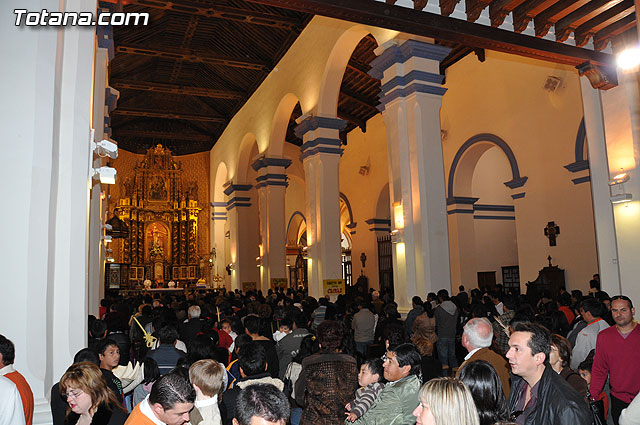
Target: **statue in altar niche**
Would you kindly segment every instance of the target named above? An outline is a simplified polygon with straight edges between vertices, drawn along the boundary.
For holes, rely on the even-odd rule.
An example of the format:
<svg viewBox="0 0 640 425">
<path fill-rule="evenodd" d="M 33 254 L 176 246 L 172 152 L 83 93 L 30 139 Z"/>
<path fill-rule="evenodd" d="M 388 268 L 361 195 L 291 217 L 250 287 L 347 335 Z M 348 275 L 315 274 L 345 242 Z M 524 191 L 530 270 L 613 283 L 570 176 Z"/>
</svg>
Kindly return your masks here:
<svg viewBox="0 0 640 425">
<path fill-rule="evenodd" d="M 163 260 L 168 255 L 167 249 L 168 231 L 164 225 L 160 223 L 154 223 L 149 226 L 147 233 L 147 237 L 150 241 L 149 248 L 149 256 L 151 260 Z"/>
</svg>

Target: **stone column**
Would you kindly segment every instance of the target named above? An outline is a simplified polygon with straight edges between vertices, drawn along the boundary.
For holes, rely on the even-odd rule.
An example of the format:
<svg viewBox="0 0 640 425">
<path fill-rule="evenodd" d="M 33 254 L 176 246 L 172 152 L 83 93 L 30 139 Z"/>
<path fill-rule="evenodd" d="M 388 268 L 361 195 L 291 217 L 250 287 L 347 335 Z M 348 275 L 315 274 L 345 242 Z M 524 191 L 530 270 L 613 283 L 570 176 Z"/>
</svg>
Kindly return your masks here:
<svg viewBox="0 0 640 425">
<path fill-rule="evenodd" d="M 600 279 L 603 284 L 602 290 L 619 294 L 620 286 L 616 233 L 612 206 L 610 201 L 609 182 L 610 176 L 607 153 L 607 143 L 605 133 L 605 126 L 600 94 L 599 90 L 593 88 L 586 77 L 580 78 L 585 128 L 586 133 L 594 219 L 595 230 Z"/>
<path fill-rule="evenodd" d="M 323 296 L 323 280 L 342 278 L 341 259 L 340 212 L 339 187 L 339 162 L 342 151 L 338 132 L 345 127 L 346 121 L 337 118 L 317 117 L 310 116 L 302 121 L 296 128 L 295 132 L 303 141 L 301 158 L 305 173 L 306 195 L 306 220 L 307 226 L 309 295 L 317 298 Z"/>
<path fill-rule="evenodd" d="M 449 250 L 440 119 L 441 98 L 447 90 L 441 86 L 443 78 L 439 73 L 439 63 L 449 52 L 449 48 L 412 40 L 391 40 L 376 49 L 377 58 L 372 62 L 370 74 L 382 80 L 381 107 L 387 131 L 391 202 L 394 207 L 392 211 L 392 227 L 397 230 L 394 258 L 394 279 L 395 297 L 401 311 L 405 312 L 410 309 L 412 296 L 417 295 L 425 297 L 427 293 L 444 288 L 450 290 Z"/>
<path fill-rule="evenodd" d="M 228 196 L 227 206 L 230 237 L 230 263 L 232 268 L 231 275 L 231 290 L 242 289 L 242 282 L 254 282 L 258 284 L 258 274 L 256 266 L 256 258 L 258 254 L 257 226 L 250 213 L 252 202 L 250 191 L 253 186 L 249 184 L 237 184 L 229 182 L 225 185 L 224 193 Z"/>
<path fill-rule="evenodd" d="M 70 365 L 74 354 L 86 345 L 87 332 L 88 234 L 89 215 L 91 101 L 93 94 L 95 27 L 70 27 L 54 30 L 14 25 L 14 9 L 83 12 L 95 10 L 96 1 L 70 0 L 62 4 L 55 1 L 9 0 L 0 4 L 0 14 L 6 18 L 0 30 L 4 56 L 12 59 L 0 61 L 0 91 L 11 106 L 3 109 L 0 119 L 0 139 L 11 145 L 6 151 L 0 178 L 3 182 L 3 198 L 2 221 L 8 224 L 1 245 L 3 271 L 0 319 L 4 325 L 1 333 L 13 341 L 16 347 L 15 367 L 25 376 L 34 394 L 35 402 L 34 424 L 52 423 L 48 399 L 51 387 Z"/>
<path fill-rule="evenodd" d="M 97 182 L 91 190 L 89 234 L 89 273 L 88 302 L 89 314 L 98 317 L 100 301 L 105 295 L 104 275 L 105 271 L 105 258 L 112 256 L 106 251 L 110 248 L 109 244 L 105 244 L 102 238 L 105 231 L 103 225 L 108 218 L 106 213 L 107 199 L 109 195 L 109 185 L 103 185 Z M 119 95 L 118 91 L 108 86 L 107 75 L 108 63 L 114 56 L 112 27 L 109 31 L 105 31 L 105 27 L 98 27 L 98 46 L 95 57 L 95 66 L 93 97 L 92 126 L 94 130 L 95 143 L 111 136 L 110 119 L 109 115 L 115 108 Z M 93 167 L 96 168 L 107 165 L 107 158 L 94 155 Z"/>
<path fill-rule="evenodd" d="M 290 159 L 260 156 L 252 165 L 253 169 L 258 172 L 255 186 L 258 192 L 258 200 L 260 219 L 261 250 L 260 255 L 260 275 L 262 292 L 266 294 L 271 285 L 272 279 L 287 279 L 286 256 L 285 190 L 288 184 L 285 170 L 291 163 Z"/>
<path fill-rule="evenodd" d="M 593 69 L 581 68 L 581 86 L 588 146 L 597 244 L 602 289 L 612 295 L 621 293 L 627 295 L 637 302 L 640 298 L 640 289 L 637 284 L 637 278 L 640 268 L 637 258 L 640 254 L 640 175 L 637 170 L 640 159 L 640 132 L 638 128 L 639 117 L 638 84 L 636 74 L 618 73 L 620 85 L 605 91 L 599 91 L 592 88 L 588 77 L 594 78 Z M 621 184 L 609 185 L 609 181 L 616 175 L 624 171 L 628 174 L 629 180 Z M 630 197 L 627 202 L 618 203 L 623 194 Z"/>
</svg>

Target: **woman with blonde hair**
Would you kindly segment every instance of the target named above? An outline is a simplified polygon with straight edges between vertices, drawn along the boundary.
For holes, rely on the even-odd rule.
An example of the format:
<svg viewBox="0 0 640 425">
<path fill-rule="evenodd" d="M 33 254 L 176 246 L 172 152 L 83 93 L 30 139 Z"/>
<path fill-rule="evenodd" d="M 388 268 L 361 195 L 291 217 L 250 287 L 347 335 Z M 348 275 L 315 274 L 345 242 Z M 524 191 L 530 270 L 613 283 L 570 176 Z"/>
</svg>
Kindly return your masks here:
<svg viewBox="0 0 640 425">
<path fill-rule="evenodd" d="M 479 416 L 470 391 L 463 382 L 456 378 L 450 377 L 443 377 L 430 380 L 421 387 L 418 394 L 419 401 L 420 403 L 413 413 L 417 420 L 417 425 L 479 425 Z"/>
<path fill-rule="evenodd" d="M 127 414 L 123 409 L 121 404 L 114 394 L 108 387 L 99 367 L 89 362 L 80 362 L 70 366 L 60 380 L 60 392 L 69 405 L 65 419 L 65 425 L 123 425 L 127 418 Z"/>
</svg>

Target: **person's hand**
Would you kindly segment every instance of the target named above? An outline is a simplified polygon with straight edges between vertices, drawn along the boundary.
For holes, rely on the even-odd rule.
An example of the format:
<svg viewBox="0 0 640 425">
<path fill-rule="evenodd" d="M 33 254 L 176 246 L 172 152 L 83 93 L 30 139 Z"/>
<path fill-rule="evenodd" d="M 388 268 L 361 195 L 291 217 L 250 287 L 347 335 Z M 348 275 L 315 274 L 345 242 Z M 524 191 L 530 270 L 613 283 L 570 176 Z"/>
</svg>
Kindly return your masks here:
<svg viewBox="0 0 640 425">
<path fill-rule="evenodd" d="M 351 422 L 355 422 L 356 418 L 357 420 L 357 415 L 354 413 L 346 413 L 347 417 L 346 420 Z"/>
<path fill-rule="evenodd" d="M 345 405 L 345 409 L 350 412 L 351 411 L 351 407 L 350 403 L 348 403 Z"/>
</svg>

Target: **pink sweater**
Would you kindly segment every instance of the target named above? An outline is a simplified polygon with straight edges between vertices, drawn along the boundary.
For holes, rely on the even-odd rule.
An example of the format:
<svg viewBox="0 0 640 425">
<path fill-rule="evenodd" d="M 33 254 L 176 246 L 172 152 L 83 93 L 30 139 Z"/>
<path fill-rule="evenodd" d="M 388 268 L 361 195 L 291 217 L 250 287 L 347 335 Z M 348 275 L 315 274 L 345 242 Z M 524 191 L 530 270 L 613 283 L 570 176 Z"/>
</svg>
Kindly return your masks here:
<svg viewBox="0 0 640 425">
<path fill-rule="evenodd" d="M 640 325 L 637 325 L 625 340 L 619 333 L 616 326 L 612 326 L 598 333 L 590 387 L 592 396 L 597 398 L 601 393 L 608 374 L 610 377 L 611 395 L 628 404 L 640 391 Z"/>
</svg>

